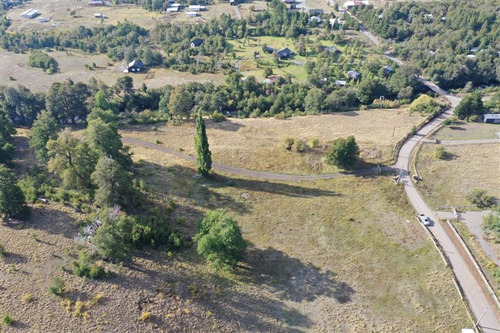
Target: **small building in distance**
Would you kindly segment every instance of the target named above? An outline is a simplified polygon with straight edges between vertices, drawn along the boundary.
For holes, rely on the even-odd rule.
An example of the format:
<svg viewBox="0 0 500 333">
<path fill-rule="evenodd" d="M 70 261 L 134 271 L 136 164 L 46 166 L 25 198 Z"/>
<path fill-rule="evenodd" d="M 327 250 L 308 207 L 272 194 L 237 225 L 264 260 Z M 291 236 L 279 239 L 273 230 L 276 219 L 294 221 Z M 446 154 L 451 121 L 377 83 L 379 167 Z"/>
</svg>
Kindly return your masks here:
<svg viewBox="0 0 500 333">
<path fill-rule="evenodd" d="M 353 70 L 351 70 L 347 72 L 347 75 L 349 79 L 356 80 L 360 80 L 361 78 L 361 73 L 358 73 L 360 72 Z"/>
<path fill-rule="evenodd" d="M 483 117 L 484 123 L 500 124 L 500 114 L 484 114 Z"/>
<path fill-rule="evenodd" d="M 321 15 L 325 12 L 324 11 L 323 9 L 310 9 L 309 12 L 309 14 L 314 16 Z"/>
<path fill-rule="evenodd" d="M 233 6 L 237 6 L 238 5 L 238 1 L 236 0 L 229 0 L 230 5 Z"/>
<path fill-rule="evenodd" d="M 105 2 L 102 0 L 93 0 L 88 2 L 88 6 L 105 6 Z"/>
<path fill-rule="evenodd" d="M 363 1 L 346 1 L 344 4 L 344 8 L 348 10 L 352 9 L 353 7 L 364 6 L 362 5 L 367 6 L 369 5 L 369 1 L 365 0 L 361 0 Z"/>
<path fill-rule="evenodd" d="M 49 21 L 49 19 L 42 17 L 40 19 L 39 17 L 39 22 L 42 23 L 50 22 Z"/>
<path fill-rule="evenodd" d="M 198 12 L 190 11 L 185 14 L 189 17 L 196 17 L 198 16 Z"/>
<path fill-rule="evenodd" d="M 193 48 L 200 47 L 203 43 L 203 39 L 197 38 L 192 41 L 190 45 L 192 49 Z"/>
<path fill-rule="evenodd" d="M 289 48 L 283 48 L 277 51 L 276 52 L 276 56 L 280 58 L 281 59 L 285 59 L 290 57 L 293 53 Z"/>
<path fill-rule="evenodd" d="M 94 16 L 95 18 L 99 18 L 104 19 L 108 17 L 104 14 L 100 13 L 95 13 Z"/>
<path fill-rule="evenodd" d="M 174 6 L 176 7 L 168 7 L 166 10 L 166 12 L 178 12 L 179 10 L 179 6 Z"/>
<path fill-rule="evenodd" d="M 267 45 L 264 45 L 263 47 L 263 51 L 267 53 L 270 53 L 271 54 L 275 52 L 275 49 L 274 48 Z"/>
<path fill-rule="evenodd" d="M 123 72 L 130 73 L 130 72 L 135 73 L 140 72 L 144 70 L 144 66 L 141 60 L 133 60 L 133 61 L 129 63 L 126 71 Z"/>
<path fill-rule="evenodd" d="M 25 18 L 32 19 L 40 15 L 40 14 L 37 9 L 30 8 L 30 9 L 26 11 L 21 14 L 21 17 Z"/>
<path fill-rule="evenodd" d="M 188 8 L 190 12 L 196 12 L 205 11 L 206 9 L 206 7 L 205 6 L 195 5 L 190 5 Z"/>
<path fill-rule="evenodd" d="M 326 51 L 332 53 L 340 53 L 340 51 L 337 47 L 333 46 L 322 46 L 323 51 Z"/>
</svg>

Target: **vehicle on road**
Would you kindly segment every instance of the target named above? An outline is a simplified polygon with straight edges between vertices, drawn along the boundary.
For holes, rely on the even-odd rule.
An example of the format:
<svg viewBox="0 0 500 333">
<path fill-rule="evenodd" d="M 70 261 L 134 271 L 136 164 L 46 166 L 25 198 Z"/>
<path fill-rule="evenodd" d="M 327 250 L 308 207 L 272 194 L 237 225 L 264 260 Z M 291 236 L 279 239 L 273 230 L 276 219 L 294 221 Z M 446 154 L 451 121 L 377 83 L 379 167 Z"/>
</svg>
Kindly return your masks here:
<svg viewBox="0 0 500 333">
<path fill-rule="evenodd" d="M 431 220 L 424 214 L 419 214 L 418 216 L 418 220 L 425 226 L 430 226 L 431 224 Z"/>
</svg>

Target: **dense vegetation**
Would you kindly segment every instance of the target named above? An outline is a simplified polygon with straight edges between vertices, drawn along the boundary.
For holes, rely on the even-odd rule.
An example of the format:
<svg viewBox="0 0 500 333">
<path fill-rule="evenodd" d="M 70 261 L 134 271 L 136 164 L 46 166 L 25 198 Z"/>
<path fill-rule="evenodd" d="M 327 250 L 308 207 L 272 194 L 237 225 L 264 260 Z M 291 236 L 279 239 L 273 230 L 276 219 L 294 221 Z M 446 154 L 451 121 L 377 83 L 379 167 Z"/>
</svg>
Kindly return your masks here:
<svg viewBox="0 0 500 333">
<path fill-rule="evenodd" d="M 28 62 L 28 66 L 40 68 L 46 71 L 50 74 L 57 72 L 58 66 L 58 64 L 56 60 L 45 53 L 41 51 L 35 51 L 30 54 L 30 56 Z"/>
<path fill-rule="evenodd" d="M 410 60 L 417 66 L 424 69 L 424 74 L 429 77 L 444 89 L 464 87 L 468 82 L 475 86 L 491 84 L 498 84 L 500 80 L 500 62 L 498 46 L 500 42 L 500 22 L 497 2 L 485 0 L 476 1 L 458 0 L 460 1 L 418 2 L 396 2 L 382 9 L 374 9 L 371 5 L 352 10 L 368 27 L 382 37 L 395 40 L 395 44 L 391 45 L 395 54 L 403 59 Z"/>
</svg>

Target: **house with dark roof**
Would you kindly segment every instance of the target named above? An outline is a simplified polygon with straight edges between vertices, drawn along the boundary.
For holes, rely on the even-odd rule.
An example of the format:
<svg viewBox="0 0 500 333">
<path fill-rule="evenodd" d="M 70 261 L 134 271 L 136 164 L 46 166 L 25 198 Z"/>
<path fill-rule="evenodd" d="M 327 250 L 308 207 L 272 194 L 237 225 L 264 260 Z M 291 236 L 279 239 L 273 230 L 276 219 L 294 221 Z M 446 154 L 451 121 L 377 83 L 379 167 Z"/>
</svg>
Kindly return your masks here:
<svg viewBox="0 0 500 333">
<path fill-rule="evenodd" d="M 347 72 L 348 78 L 351 79 L 356 80 L 360 80 L 361 78 L 361 73 L 358 73 L 360 72 L 353 70 L 351 70 Z"/>
<path fill-rule="evenodd" d="M 192 41 L 190 45 L 192 49 L 193 48 L 199 47 L 203 44 L 203 40 L 199 38 L 197 38 Z"/>
<path fill-rule="evenodd" d="M 314 16 L 321 15 L 325 12 L 324 11 L 323 9 L 310 9 L 309 12 L 309 14 Z"/>
<path fill-rule="evenodd" d="M 136 72 L 140 72 L 144 70 L 144 66 L 141 60 L 133 60 L 133 61 L 129 63 L 126 71 L 124 71 L 130 73 L 130 72 L 134 73 Z"/>
<path fill-rule="evenodd" d="M 289 48 L 282 48 L 275 53 L 277 57 L 279 57 L 281 59 L 285 59 L 290 57 L 293 53 Z"/>
</svg>

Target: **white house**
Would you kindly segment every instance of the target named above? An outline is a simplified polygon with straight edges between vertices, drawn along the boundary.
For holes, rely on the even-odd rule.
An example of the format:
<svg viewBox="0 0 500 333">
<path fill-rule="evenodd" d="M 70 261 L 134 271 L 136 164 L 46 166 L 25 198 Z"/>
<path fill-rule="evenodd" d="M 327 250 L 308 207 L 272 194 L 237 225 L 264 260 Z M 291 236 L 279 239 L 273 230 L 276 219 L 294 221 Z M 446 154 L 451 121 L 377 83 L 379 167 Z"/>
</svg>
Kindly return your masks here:
<svg viewBox="0 0 500 333">
<path fill-rule="evenodd" d="M 39 13 L 36 9 L 30 8 L 30 9 L 26 11 L 21 14 L 21 17 L 25 18 L 32 19 L 39 15 Z"/>
<path fill-rule="evenodd" d="M 206 7 L 205 6 L 195 5 L 190 5 L 189 7 L 189 11 L 192 12 L 198 12 L 206 10 Z"/>
<path fill-rule="evenodd" d="M 166 9 L 166 12 L 177 12 L 179 11 L 179 7 L 178 6 L 176 7 L 170 7 Z"/>
<path fill-rule="evenodd" d="M 194 17 L 198 16 L 198 12 L 190 11 L 191 12 L 187 12 L 186 15 L 189 17 Z"/>
</svg>

